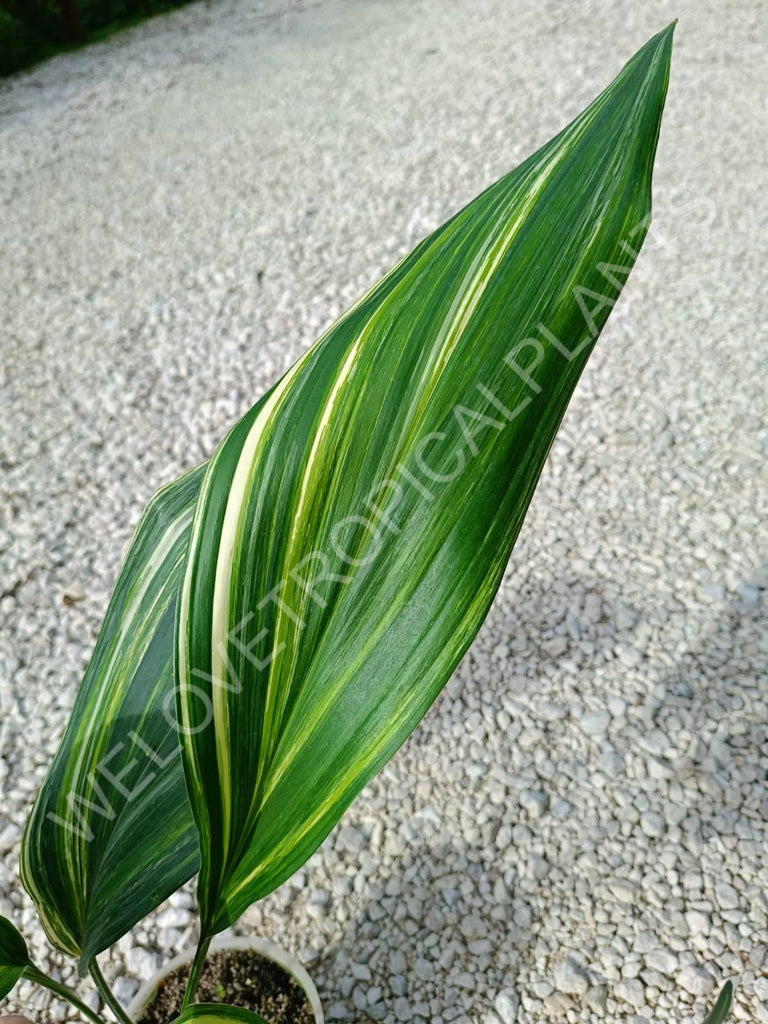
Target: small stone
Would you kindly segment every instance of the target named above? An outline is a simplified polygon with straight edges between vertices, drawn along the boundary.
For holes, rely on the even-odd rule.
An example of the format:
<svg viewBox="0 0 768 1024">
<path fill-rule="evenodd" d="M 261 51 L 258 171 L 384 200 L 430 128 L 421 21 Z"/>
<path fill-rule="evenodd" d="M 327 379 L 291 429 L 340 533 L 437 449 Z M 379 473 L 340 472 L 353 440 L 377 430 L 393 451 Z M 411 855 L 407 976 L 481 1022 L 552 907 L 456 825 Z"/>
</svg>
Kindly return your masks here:
<svg viewBox="0 0 768 1024">
<path fill-rule="evenodd" d="M 160 964 L 160 958 L 157 954 L 139 946 L 134 946 L 126 953 L 126 959 L 128 967 L 132 974 L 142 981 L 148 980 L 156 973 Z"/>
<path fill-rule="evenodd" d="M 358 854 L 362 852 L 366 847 L 366 840 L 362 833 L 351 825 L 347 825 L 338 830 L 337 837 L 339 842 L 349 853 Z"/>
<path fill-rule="evenodd" d="M 758 944 L 748 954 L 750 963 L 759 969 L 766 963 L 766 956 L 768 952 L 764 944 Z"/>
<path fill-rule="evenodd" d="M 651 838 L 659 838 L 665 834 L 666 830 L 666 820 L 659 814 L 652 811 L 646 811 L 641 815 L 640 824 L 642 831 Z"/>
<path fill-rule="evenodd" d="M 404 974 L 393 975 L 390 982 L 390 986 L 394 995 L 397 996 L 404 996 L 408 990 L 407 980 Z"/>
<path fill-rule="evenodd" d="M 607 698 L 607 704 L 608 710 L 613 718 L 619 718 L 625 716 L 628 706 L 627 701 L 622 698 L 613 696 Z"/>
<path fill-rule="evenodd" d="M 641 970 L 641 963 L 637 960 L 627 960 L 621 968 L 621 974 L 624 979 L 632 979 L 637 978 Z"/>
<path fill-rule="evenodd" d="M 14 849 L 21 838 L 22 832 L 20 828 L 15 824 L 9 823 L 0 833 L 0 853 L 7 853 Z"/>
<path fill-rule="evenodd" d="M 487 939 L 478 939 L 470 942 L 469 945 L 469 950 L 473 955 L 478 956 L 491 953 L 494 945 Z"/>
<path fill-rule="evenodd" d="M 412 1011 L 410 1003 L 407 998 L 401 996 L 396 999 L 394 1005 L 394 1013 L 398 1020 L 403 1021 L 409 1021 L 412 1017 Z"/>
<path fill-rule="evenodd" d="M 421 958 L 417 958 L 414 965 L 414 974 L 423 981 L 428 982 L 434 980 L 434 966 L 431 961 Z"/>
<path fill-rule="evenodd" d="M 169 898 L 169 902 L 171 906 L 184 908 L 189 910 L 193 910 L 195 905 L 195 901 L 192 894 L 183 890 L 179 890 L 171 895 Z"/>
<path fill-rule="evenodd" d="M 733 520 L 729 514 L 723 510 L 718 510 L 712 514 L 711 519 L 714 526 L 719 530 L 725 533 L 733 527 Z"/>
<path fill-rule="evenodd" d="M 759 600 L 759 587 L 755 584 L 743 582 L 739 584 L 737 590 L 740 599 L 744 604 L 751 605 L 757 604 Z"/>
<path fill-rule="evenodd" d="M 460 927 L 463 936 L 468 939 L 475 939 L 484 937 L 488 931 L 485 922 L 476 915 L 472 914 L 462 918 Z"/>
<path fill-rule="evenodd" d="M 624 630 L 631 629 L 638 621 L 638 615 L 635 611 L 623 604 L 619 604 L 615 609 L 614 618 L 616 625 L 619 630 Z"/>
<path fill-rule="evenodd" d="M 62 600 L 64 604 L 70 606 L 80 602 L 86 597 L 85 593 L 78 585 L 71 585 L 64 590 L 62 596 Z"/>
<path fill-rule="evenodd" d="M 539 999 L 543 999 L 545 998 L 554 991 L 554 986 L 548 979 L 539 979 L 530 983 L 529 987 L 532 993 Z"/>
<path fill-rule="evenodd" d="M 468 990 L 474 990 L 476 986 L 474 975 L 467 971 L 463 971 L 451 976 L 451 981 L 459 987 Z"/>
<path fill-rule="evenodd" d="M 720 882 L 715 884 L 715 896 L 720 907 L 725 910 L 730 909 L 737 909 L 739 906 L 739 895 L 736 889 L 727 883 Z"/>
<path fill-rule="evenodd" d="M 630 1005 L 639 1010 L 645 1003 L 645 992 L 642 983 L 636 979 L 622 979 L 615 987 L 615 994 L 617 998 Z"/>
<path fill-rule="evenodd" d="M 555 992 L 544 998 L 544 1009 L 548 1016 L 553 1017 L 561 1017 L 574 1007 L 574 1002 L 567 994 L 559 992 Z"/>
<path fill-rule="evenodd" d="M 584 994 L 589 986 L 589 980 L 584 970 L 568 956 L 555 965 L 553 973 L 555 988 L 560 992 L 568 994 Z"/>
<path fill-rule="evenodd" d="M 513 919 L 516 925 L 522 928 L 526 928 L 531 924 L 532 916 L 529 906 L 524 902 L 520 900 L 515 900 L 512 905 L 513 911 Z"/>
<path fill-rule="evenodd" d="M 616 879 L 613 883 L 611 888 L 614 896 L 620 901 L 625 903 L 634 904 L 637 899 L 637 887 L 631 882 L 625 879 Z"/>
<path fill-rule="evenodd" d="M 504 1024 L 515 1024 L 520 1004 L 520 1000 L 516 991 L 511 988 L 503 988 L 497 995 L 494 1001 L 494 1007 L 499 1016 Z"/>
<path fill-rule="evenodd" d="M 584 732 L 591 736 L 599 736 L 607 732 L 611 719 L 609 712 L 605 711 L 597 711 L 580 716 L 579 725 Z"/>
<path fill-rule="evenodd" d="M 696 965 L 689 965 L 679 972 L 676 979 L 679 986 L 692 995 L 697 996 L 707 995 L 712 991 L 715 986 L 715 981 L 711 974 L 704 968 Z"/>
<path fill-rule="evenodd" d="M 166 929 L 183 928 L 191 921 L 191 915 L 189 911 L 180 907 L 170 907 L 157 916 L 156 924 L 159 929 Z"/>
<path fill-rule="evenodd" d="M 584 1001 L 588 1009 L 597 1014 L 601 1014 L 605 1011 L 607 999 L 607 985 L 596 985 L 588 988 L 584 997 Z"/>
<path fill-rule="evenodd" d="M 407 968 L 407 961 L 405 955 L 401 950 L 397 949 L 392 952 L 390 959 L 390 968 L 393 974 L 403 974 Z"/>
<path fill-rule="evenodd" d="M 710 920 L 707 915 L 699 911 L 693 911 L 685 912 L 686 924 L 691 935 L 694 936 L 701 934 L 708 934 L 710 927 Z"/>
<path fill-rule="evenodd" d="M 696 871 L 686 871 L 682 877 L 682 883 L 684 888 L 697 891 L 702 889 L 703 885 L 703 878 L 700 872 Z"/>
<path fill-rule="evenodd" d="M 549 802 L 546 794 L 540 790 L 526 789 L 520 793 L 519 801 L 522 807 L 533 818 L 539 818 L 546 810 Z"/>
<path fill-rule="evenodd" d="M 128 1005 L 138 989 L 138 982 L 130 977 L 119 976 L 114 981 L 111 987 L 116 999 L 124 1006 Z"/>
<path fill-rule="evenodd" d="M 666 975 L 672 975 L 677 970 L 679 963 L 677 956 L 668 949 L 660 947 L 647 952 L 644 957 L 645 962 L 648 967 L 658 971 Z"/>
<path fill-rule="evenodd" d="M 367 990 L 367 999 L 369 1006 L 373 1006 L 381 1001 L 382 990 L 380 986 L 373 986 Z"/>
<path fill-rule="evenodd" d="M 354 1016 L 353 1012 L 349 1010 L 344 1003 L 338 1001 L 331 1004 L 328 1010 L 328 1018 L 331 1020 L 351 1020 Z"/>
<path fill-rule="evenodd" d="M 97 1014 L 101 1011 L 101 999 L 99 993 L 95 988 L 89 988 L 82 996 L 84 1002 Z"/>
<path fill-rule="evenodd" d="M 565 821 L 570 817 L 573 811 L 573 806 L 568 800 L 558 799 L 552 804 L 551 813 L 554 818 L 560 821 Z"/>
</svg>

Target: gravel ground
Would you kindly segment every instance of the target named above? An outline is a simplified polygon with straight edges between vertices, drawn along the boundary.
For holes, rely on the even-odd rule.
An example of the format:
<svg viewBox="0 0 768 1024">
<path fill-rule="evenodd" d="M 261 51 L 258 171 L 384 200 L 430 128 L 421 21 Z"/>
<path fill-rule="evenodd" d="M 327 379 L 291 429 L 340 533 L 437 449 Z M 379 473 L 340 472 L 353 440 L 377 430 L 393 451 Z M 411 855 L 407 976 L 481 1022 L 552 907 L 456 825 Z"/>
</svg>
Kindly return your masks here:
<svg viewBox="0 0 768 1024">
<path fill-rule="evenodd" d="M 315 976 L 331 1020 L 444 1024 L 579 1021 L 697 1024 L 725 977 L 737 982 L 735 1020 L 768 1022 L 768 778 L 766 632 L 768 535 L 759 513 L 766 504 L 766 210 L 759 168 L 765 168 L 766 5 L 689 0 L 607 4 L 488 0 L 351 0 L 286 7 L 277 0 L 223 0 L 191 6 L 73 55 L 62 56 L 0 85 L 3 520 L 0 526 L 1 698 L 0 912 L 21 921 L 36 959 L 73 981 L 73 965 L 50 954 L 17 878 L 18 844 L 30 802 L 57 744 L 134 523 L 153 489 L 210 454 L 226 429 L 335 316 L 422 236 L 573 117 L 651 34 L 679 16 L 672 81 L 657 165 L 654 226 L 641 259 L 573 400 L 498 599 L 475 645 L 420 728 L 302 871 L 240 923 L 299 951 Z M 105 957 L 105 970 L 125 1000 L 160 959 L 194 940 L 191 888 L 177 895 Z M 8 1006 L 32 1008 L 39 1021 L 64 1019 L 22 986 Z"/>
</svg>

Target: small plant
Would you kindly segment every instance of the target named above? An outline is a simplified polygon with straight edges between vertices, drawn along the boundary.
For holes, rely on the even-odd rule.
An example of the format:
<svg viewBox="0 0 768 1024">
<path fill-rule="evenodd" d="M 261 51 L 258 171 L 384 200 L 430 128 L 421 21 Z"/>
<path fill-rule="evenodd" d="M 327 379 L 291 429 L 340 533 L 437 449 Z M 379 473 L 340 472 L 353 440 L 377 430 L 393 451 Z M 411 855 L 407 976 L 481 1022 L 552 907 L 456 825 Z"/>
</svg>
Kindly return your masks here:
<svg viewBox="0 0 768 1024">
<path fill-rule="evenodd" d="M 402 744 L 435 699 L 479 629 L 497 589 L 554 437 L 576 383 L 638 254 L 649 225 L 652 170 L 669 72 L 673 25 L 647 42 L 600 97 L 549 143 L 434 232 L 339 320 L 232 429 L 209 461 L 164 488 L 151 500 L 135 532 L 62 743 L 34 805 L 22 845 L 21 874 L 52 944 L 79 961 L 121 1024 L 131 1023 L 100 973 L 97 957 L 196 873 L 201 934 L 178 1021 L 260 1020 L 244 1009 L 194 1002 L 210 940 L 294 873 L 320 844 L 358 792 Z M 55 991 L 97 1024 L 100 1016 L 31 963 L 22 937 L 5 918 L 0 925 L 0 996 L 22 976 Z"/>
</svg>

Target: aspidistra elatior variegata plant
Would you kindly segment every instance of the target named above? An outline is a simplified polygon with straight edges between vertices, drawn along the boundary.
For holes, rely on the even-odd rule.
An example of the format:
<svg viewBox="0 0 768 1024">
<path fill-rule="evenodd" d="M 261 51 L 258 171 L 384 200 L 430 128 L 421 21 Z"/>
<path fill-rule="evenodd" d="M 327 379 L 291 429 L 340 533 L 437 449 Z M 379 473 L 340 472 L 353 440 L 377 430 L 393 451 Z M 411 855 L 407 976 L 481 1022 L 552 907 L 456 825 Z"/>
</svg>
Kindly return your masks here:
<svg viewBox="0 0 768 1024">
<path fill-rule="evenodd" d="M 24 840 L 23 877 L 53 941 L 87 965 L 200 867 L 198 891 L 204 943 L 296 870 L 320 843 L 358 792 L 413 730 L 470 644 L 493 600 L 553 438 L 584 365 L 637 257 L 649 224 L 652 169 L 668 77 L 672 27 L 646 43 L 607 90 L 559 135 L 434 232 L 336 323 L 232 430 L 209 462 L 158 494 L 138 529 L 59 753 L 41 792 Z"/>
</svg>

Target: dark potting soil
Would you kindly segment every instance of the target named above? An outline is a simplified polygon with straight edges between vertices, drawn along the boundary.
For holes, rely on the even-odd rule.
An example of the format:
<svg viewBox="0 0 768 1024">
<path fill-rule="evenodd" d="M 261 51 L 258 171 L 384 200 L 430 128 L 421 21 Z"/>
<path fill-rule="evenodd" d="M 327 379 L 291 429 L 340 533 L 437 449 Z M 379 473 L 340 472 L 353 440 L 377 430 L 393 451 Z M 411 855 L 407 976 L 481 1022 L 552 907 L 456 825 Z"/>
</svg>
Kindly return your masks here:
<svg viewBox="0 0 768 1024">
<path fill-rule="evenodd" d="M 195 1002 L 227 1003 L 248 1009 L 258 1014 L 271 1024 L 313 1024 L 314 1016 L 303 990 L 291 975 L 272 961 L 252 951 L 239 950 L 214 953 L 207 960 L 201 976 Z M 186 966 L 174 971 L 160 984 L 157 995 L 141 1019 L 141 1024 L 169 1024 L 178 1016 L 190 968 Z"/>
</svg>

